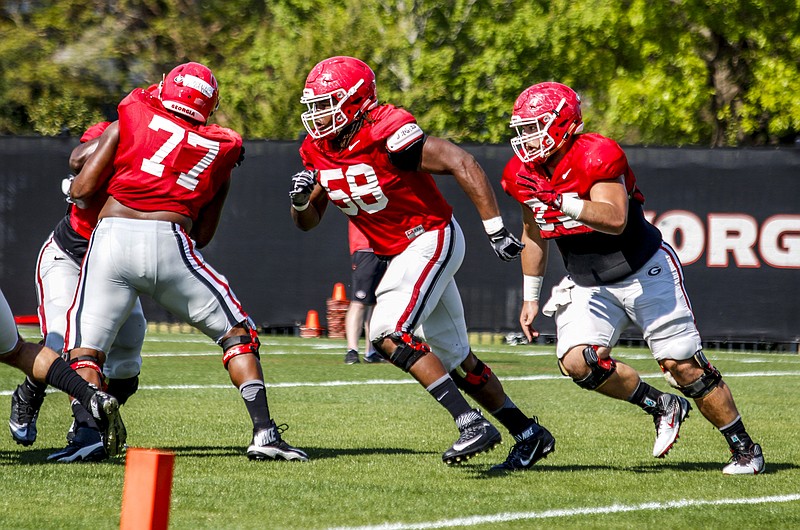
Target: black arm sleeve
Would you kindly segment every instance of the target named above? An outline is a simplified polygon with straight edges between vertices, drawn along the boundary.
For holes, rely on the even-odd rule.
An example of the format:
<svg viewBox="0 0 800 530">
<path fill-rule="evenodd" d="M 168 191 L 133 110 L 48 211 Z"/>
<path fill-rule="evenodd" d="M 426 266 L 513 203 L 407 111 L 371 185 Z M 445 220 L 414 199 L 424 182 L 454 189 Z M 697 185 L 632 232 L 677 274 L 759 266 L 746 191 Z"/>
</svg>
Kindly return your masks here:
<svg viewBox="0 0 800 530">
<path fill-rule="evenodd" d="M 396 152 L 389 151 L 388 155 L 390 160 L 394 166 L 401 170 L 408 171 L 414 171 L 418 170 L 421 162 L 422 150 L 428 135 L 424 135 L 404 149 Z"/>
</svg>

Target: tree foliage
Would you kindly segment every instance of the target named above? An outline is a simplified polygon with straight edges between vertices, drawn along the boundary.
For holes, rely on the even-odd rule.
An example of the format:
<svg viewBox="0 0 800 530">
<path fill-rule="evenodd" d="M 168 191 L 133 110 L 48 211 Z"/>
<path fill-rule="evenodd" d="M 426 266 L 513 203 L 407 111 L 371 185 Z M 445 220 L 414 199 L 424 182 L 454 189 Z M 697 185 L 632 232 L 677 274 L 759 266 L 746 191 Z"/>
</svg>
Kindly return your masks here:
<svg viewBox="0 0 800 530">
<path fill-rule="evenodd" d="M 315 0 L 116 0 L 6 0 L 0 9 L 0 134 L 75 134 L 103 116 L 113 117 L 116 103 L 132 88 L 158 82 L 164 72 L 187 59 L 206 63 L 216 72 L 221 88 L 221 108 L 213 119 L 240 132 L 247 138 L 295 139 L 301 132 L 299 97 L 307 71 L 318 61 L 330 55 L 354 55 L 368 62 L 377 73 L 379 98 L 411 109 L 427 132 L 462 142 L 506 142 L 509 136 L 508 121 L 515 98 L 527 85 L 553 79 L 574 87 L 582 96 L 587 130 L 600 131 L 628 144 L 733 146 L 791 144 L 800 132 L 800 100 L 793 91 L 800 83 L 800 0 L 671 0 L 657 3 L 644 0 L 488 0 L 369 0 L 334 2 Z"/>
</svg>

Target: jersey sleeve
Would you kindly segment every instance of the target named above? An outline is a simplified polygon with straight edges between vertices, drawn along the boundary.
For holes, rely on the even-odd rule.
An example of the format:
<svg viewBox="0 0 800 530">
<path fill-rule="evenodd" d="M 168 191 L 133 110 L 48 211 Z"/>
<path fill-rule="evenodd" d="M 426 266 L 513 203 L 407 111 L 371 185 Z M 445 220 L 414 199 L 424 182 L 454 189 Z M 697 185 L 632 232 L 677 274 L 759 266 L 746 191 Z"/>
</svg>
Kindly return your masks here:
<svg viewBox="0 0 800 530">
<path fill-rule="evenodd" d="M 524 171 L 524 166 L 516 155 L 509 160 L 504 168 L 501 179 L 501 186 L 506 194 L 519 201 L 524 203 L 524 200 L 521 196 L 519 187 L 516 182 L 518 174 Z"/>
<path fill-rule="evenodd" d="M 616 142 L 607 138 L 602 138 L 602 140 L 595 143 L 585 155 L 584 159 L 588 175 L 592 175 L 592 180 L 596 182 L 606 180 L 613 180 L 625 175 L 628 169 L 628 164 L 626 156 L 624 152 Z"/>
<path fill-rule="evenodd" d="M 105 121 L 103 122 L 99 122 L 89 127 L 83 134 L 80 139 L 81 144 L 99 137 L 106 129 L 112 122 Z"/>
<path fill-rule="evenodd" d="M 405 126 L 412 123 L 417 124 L 413 115 L 407 111 L 390 105 L 387 105 L 383 107 L 379 107 L 380 112 L 383 114 L 371 130 L 372 137 L 375 142 L 386 140 L 388 141 L 389 137 L 400 131 Z M 413 133 L 413 128 L 410 128 L 408 132 Z M 420 134 L 422 129 L 419 129 Z"/>
</svg>

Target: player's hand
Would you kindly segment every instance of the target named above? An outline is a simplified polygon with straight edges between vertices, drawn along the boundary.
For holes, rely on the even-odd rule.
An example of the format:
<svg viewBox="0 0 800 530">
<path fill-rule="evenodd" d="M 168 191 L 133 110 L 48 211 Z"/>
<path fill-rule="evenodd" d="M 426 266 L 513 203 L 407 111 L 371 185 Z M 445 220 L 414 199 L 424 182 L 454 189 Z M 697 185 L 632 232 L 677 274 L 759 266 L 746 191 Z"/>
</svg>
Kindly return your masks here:
<svg viewBox="0 0 800 530">
<path fill-rule="evenodd" d="M 511 261 L 518 257 L 525 245 L 515 236 L 508 231 L 504 226 L 500 231 L 488 235 L 495 253 L 498 257 L 504 261 Z"/>
<path fill-rule="evenodd" d="M 66 197 L 66 202 L 72 204 L 73 202 L 70 196 L 70 190 L 72 182 L 75 179 L 76 175 L 70 174 L 62 180 L 61 185 L 62 192 Z"/>
<path fill-rule="evenodd" d="M 306 169 L 292 176 L 292 187 L 289 193 L 290 198 L 294 206 L 303 206 L 308 204 L 312 192 L 316 184 L 315 176 L 314 172 Z"/>
<path fill-rule="evenodd" d="M 516 184 L 523 189 L 523 193 L 529 197 L 535 198 L 545 204 L 558 210 L 560 210 L 562 203 L 562 195 L 554 190 L 553 186 L 546 180 L 538 176 L 532 176 L 517 174 Z"/>
<path fill-rule="evenodd" d="M 527 339 L 530 343 L 535 338 L 539 336 L 539 332 L 533 328 L 533 321 L 539 310 L 539 306 L 538 301 L 529 301 L 523 302 L 523 306 L 520 315 L 519 320 L 521 328 Z"/>
</svg>

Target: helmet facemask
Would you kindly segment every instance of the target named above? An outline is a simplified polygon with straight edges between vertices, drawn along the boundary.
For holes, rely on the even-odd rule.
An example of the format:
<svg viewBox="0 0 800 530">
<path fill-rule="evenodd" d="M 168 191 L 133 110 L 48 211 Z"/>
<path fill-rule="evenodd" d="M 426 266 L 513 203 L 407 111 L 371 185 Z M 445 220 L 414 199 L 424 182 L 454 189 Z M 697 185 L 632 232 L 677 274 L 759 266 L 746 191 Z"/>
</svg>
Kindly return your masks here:
<svg viewBox="0 0 800 530">
<path fill-rule="evenodd" d="M 360 79 L 350 90 L 346 91 L 341 88 L 326 94 L 314 95 L 312 89 L 308 88 L 304 89 L 301 104 L 307 105 L 308 110 L 301 114 L 301 119 L 306 130 L 315 140 L 330 136 L 335 136 L 350 123 L 360 117 L 365 109 L 359 109 L 352 117 L 348 117 L 345 109 L 348 101 L 364 83 L 364 79 Z M 322 125 L 316 123 L 330 117 L 329 123 Z"/>
<path fill-rule="evenodd" d="M 566 103 L 566 99 L 562 98 L 555 110 L 538 115 L 532 118 L 522 118 L 516 115 L 512 116 L 510 126 L 516 130 L 517 134 L 510 142 L 518 158 L 525 163 L 544 161 L 555 151 L 561 147 L 569 137 L 582 131 L 583 123 L 577 124 L 573 122 L 558 141 L 549 132 L 552 125 L 556 122 L 562 109 Z M 530 130 L 531 126 L 535 126 L 535 130 Z"/>
</svg>

